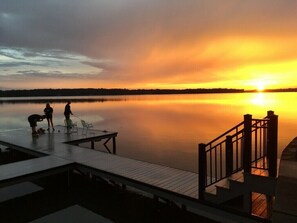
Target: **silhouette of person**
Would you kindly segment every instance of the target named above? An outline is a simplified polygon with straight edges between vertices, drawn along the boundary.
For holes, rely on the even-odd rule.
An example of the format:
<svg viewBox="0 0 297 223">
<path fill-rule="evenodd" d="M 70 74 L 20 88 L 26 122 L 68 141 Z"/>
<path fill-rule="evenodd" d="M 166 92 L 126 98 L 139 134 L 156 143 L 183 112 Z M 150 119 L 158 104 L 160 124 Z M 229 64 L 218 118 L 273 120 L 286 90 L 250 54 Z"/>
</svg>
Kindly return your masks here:
<svg viewBox="0 0 297 223">
<path fill-rule="evenodd" d="M 68 101 L 65 107 L 64 114 L 67 126 L 71 125 L 70 114 L 73 115 L 72 111 L 71 110 L 71 105 L 70 107 L 71 102 L 69 101 Z"/>
<path fill-rule="evenodd" d="M 55 130 L 53 124 L 53 119 L 52 121 L 53 115 L 53 108 L 49 105 L 51 104 L 47 103 L 45 109 L 44 107 L 44 111 L 48 124 L 48 130 L 47 128 L 48 132 L 50 130 L 50 126 L 52 126 L 52 130 L 54 131 Z"/>
<path fill-rule="evenodd" d="M 33 114 L 28 117 L 28 121 L 30 125 L 30 126 L 32 129 L 32 135 L 38 135 L 38 133 L 36 129 L 37 123 L 38 122 L 43 121 L 43 119 L 47 116 L 43 115 Z"/>
</svg>

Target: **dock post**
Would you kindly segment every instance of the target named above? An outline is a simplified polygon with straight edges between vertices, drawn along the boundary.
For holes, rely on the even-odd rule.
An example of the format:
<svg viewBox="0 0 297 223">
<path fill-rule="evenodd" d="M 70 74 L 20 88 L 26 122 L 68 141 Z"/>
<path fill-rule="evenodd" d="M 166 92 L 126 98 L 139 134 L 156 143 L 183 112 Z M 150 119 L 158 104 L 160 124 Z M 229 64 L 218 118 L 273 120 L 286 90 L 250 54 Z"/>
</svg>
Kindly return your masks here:
<svg viewBox="0 0 297 223">
<path fill-rule="evenodd" d="M 232 174 L 233 170 L 233 149 L 232 136 L 227 136 L 226 139 L 226 154 L 225 152 L 226 158 L 226 176 L 230 176 Z"/>
<path fill-rule="evenodd" d="M 270 110 L 268 111 L 267 112 L 267 116 L 269 119 L 269 117 L 274 115 L 274 111 Z"/>
<path fill-rule="evenodd" d="M 248 114 L 247 114 L 245 115 L 244 116 L 244 133 L 243 152 L 243 168 L 245 173 L 251 173 L 251 168 L 252 150 L 252 115 Z"/>
<path fill-rule="evenodd" d="M 272 113 L 267 117 L 269 118 L 268 122 L 267 137 L 267 151 L 268 169 L 269 177 L 276 177 L 277 175 L 277 156 L 278 150 L 277 152 L 278 136 L 278 116 L 273 113 Z"/>
<path fill-rule="evenodd" d="M 113 148 L 113 154 L 116 154 L 116 141 L 115 137 L 112 138 Z"/>
<path fill-rule="evenodd" d="M 206 151 L 205 152 L 206 145 L 201 143 L 200 145 L 199 143 L 199 167 L 198 171 L 199 177 L 198 188 L 199 186 L 198 191 L 199 199 L 204 200 L 204 194 L 206 186 Z"/>
</svg>

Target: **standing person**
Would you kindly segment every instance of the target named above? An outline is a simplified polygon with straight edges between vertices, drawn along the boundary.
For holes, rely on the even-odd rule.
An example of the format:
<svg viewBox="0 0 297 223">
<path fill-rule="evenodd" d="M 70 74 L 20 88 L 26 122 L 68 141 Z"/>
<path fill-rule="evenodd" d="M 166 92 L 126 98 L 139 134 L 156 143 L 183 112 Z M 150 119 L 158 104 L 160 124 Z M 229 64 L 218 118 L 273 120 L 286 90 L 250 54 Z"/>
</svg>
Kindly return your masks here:
<svg viewBox="0 0 297 223">
<path fill-rule="evenodd" d="M 54 131 L 56 129 L 54 129 L 52 117 L 53 117 L 53 108 L 49 105 L 51 104 L 47 103 L 45 109 L 44 107 L 44 111 L 48 124 L 48 130 L 47 128 L 48 132 L 50 130 L 50 126 L 52 126 L 52 130 Z"/>
<path fill-rule="evenodd" d="M 70 107 L 71 102 L 69 101 L 68 101 L 65 107 L 64 114 L 67 125 L 67 126 L 71 125 L 70 114 L 73 115 L 72 111 L 71 110 L 71 105 Z"/>
<path fill-rule="evenodd" d="M 43 121 L 43 119 L 47 116 L 43 115 L 33 114 L 28 117 L 28 121 L 30 125 L 30 126 L 32 129 L 32 135 L 38 135 L 38 133 L 36 129 L 37 123 L 38 122 Z"/>
</svg>

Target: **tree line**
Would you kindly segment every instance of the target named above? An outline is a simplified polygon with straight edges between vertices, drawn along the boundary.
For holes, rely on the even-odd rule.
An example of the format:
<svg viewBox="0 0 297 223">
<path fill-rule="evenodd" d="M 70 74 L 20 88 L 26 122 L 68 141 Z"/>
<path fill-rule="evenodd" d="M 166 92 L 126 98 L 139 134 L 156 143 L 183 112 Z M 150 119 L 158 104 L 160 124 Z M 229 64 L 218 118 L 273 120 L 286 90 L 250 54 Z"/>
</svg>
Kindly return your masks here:
<svg viewBox="0 0 297 223">
<path fill-rule="evenodd" d="M 28 97 L 51 96 L 90 96 L 125 95 L 142 95 L 165 94 L 193 94 L 226 93 L 241 93 L 245 91 L 242 89 L 237 89 L 217 88 L 205 89 L 201 88 L 197 89 L 124 89 L 116 88 L 112 89 L 98 88 L 99 89 L 91 88 L 80 88 L 78 89 L 41 89 L 19 90 L 0 90 L 0 97 Z"/>
</svg>

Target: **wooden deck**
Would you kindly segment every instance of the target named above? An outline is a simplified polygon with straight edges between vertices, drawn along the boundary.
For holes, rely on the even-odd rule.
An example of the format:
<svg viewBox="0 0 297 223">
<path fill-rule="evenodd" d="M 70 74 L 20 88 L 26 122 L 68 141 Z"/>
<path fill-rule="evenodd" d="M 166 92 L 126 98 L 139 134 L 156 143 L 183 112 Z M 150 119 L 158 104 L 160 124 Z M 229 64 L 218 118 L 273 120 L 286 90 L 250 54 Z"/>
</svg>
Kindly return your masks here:
<svg viewBox="0 0 297 223">
<path fill-rule="evenodd" d="M 198 174 L 155 164 L 139 161 L 107 153 L 84 148 L 77 146 L 78 144 L 87 142 L 98 141 L 111 138 L 115 139 L 117 133 L 104 131 L 90 130 L 86 133 L 82 134 L 82 129 L 77 129 L 80 131 L 67 134 L 62 126 L 57 126 L 56 131 L 44 134 L 37 137 L 32 137 L 29 129 L 24 129 L 8 132 L 4 132 L 0 133 L 0 144 L 18 150 L 24 151 L 42 157 L 33 159 L 29 161 L 23 161 L 23 163 L 13 163 L 6 167 L 8 172 L 10 167 L 18 165 L 29 165 L 35 170 L 35 164 L 45 157 L 50 157 L 53 159 L 61 159 L 68 163 L 76 163 L 76 168 L 80 168 L 84 169 L 88 168 L 93 170 L 93 173 L 100 175 L 106 173 L 120 178 L 127 179 L 140 183 L 142 185 L 148 185 L 154 188 L 158 188 L 185 196 L 198 199 Z M 1 177 L 2 171 L 0 171 L 0 185 L 1 183 Z M 112 147 L 114 142 L 110 142 Z M 24 170 L 23 174 L 27 174 Z"/>
<path fill-rule="evenodd" d="M 4 145 L 10 148 L 32 154 L 38 157 L 33 159 L 2 165 L 0 167 L 0 187 L 19 182 L 33 179 L 41 174 L 50 174 L 51 171 L 63 171 L 76 169 L 83 172 L 87 172 L 97 176 L 118 182 L 145 191 L 154 195 L 160 197 L 182 204 L 186 206 L 199 208 L 206 217 L 208 212 L 212 215 L 225 217 L 229 215 L 239 220 L 243 219 L 247 220 L 247 216 L 240 213 L 241 212 L 231 214 L 227 211 L 219 206 L 210 205 L 198 200 L 198 174 L 155 164 L 135 160 L 107 153 L 85 148 L 79 147 L 80 143 L 99 141 L 103 140 L 115 150 L 115 139 L 118 132 L 100 131 L 91 129 L 86 132 L 79 128 L 77 132 L 67 133 L 63 126 L 57 126 L 55 132 L 48 132 L 38 137 L 32 137 L 31 133 L 31 129 L 22 129 L 11 131 L 0 132 L 0 145 Z M 254 218 L 250 222 L 257 222 Z"/>
</svg>

